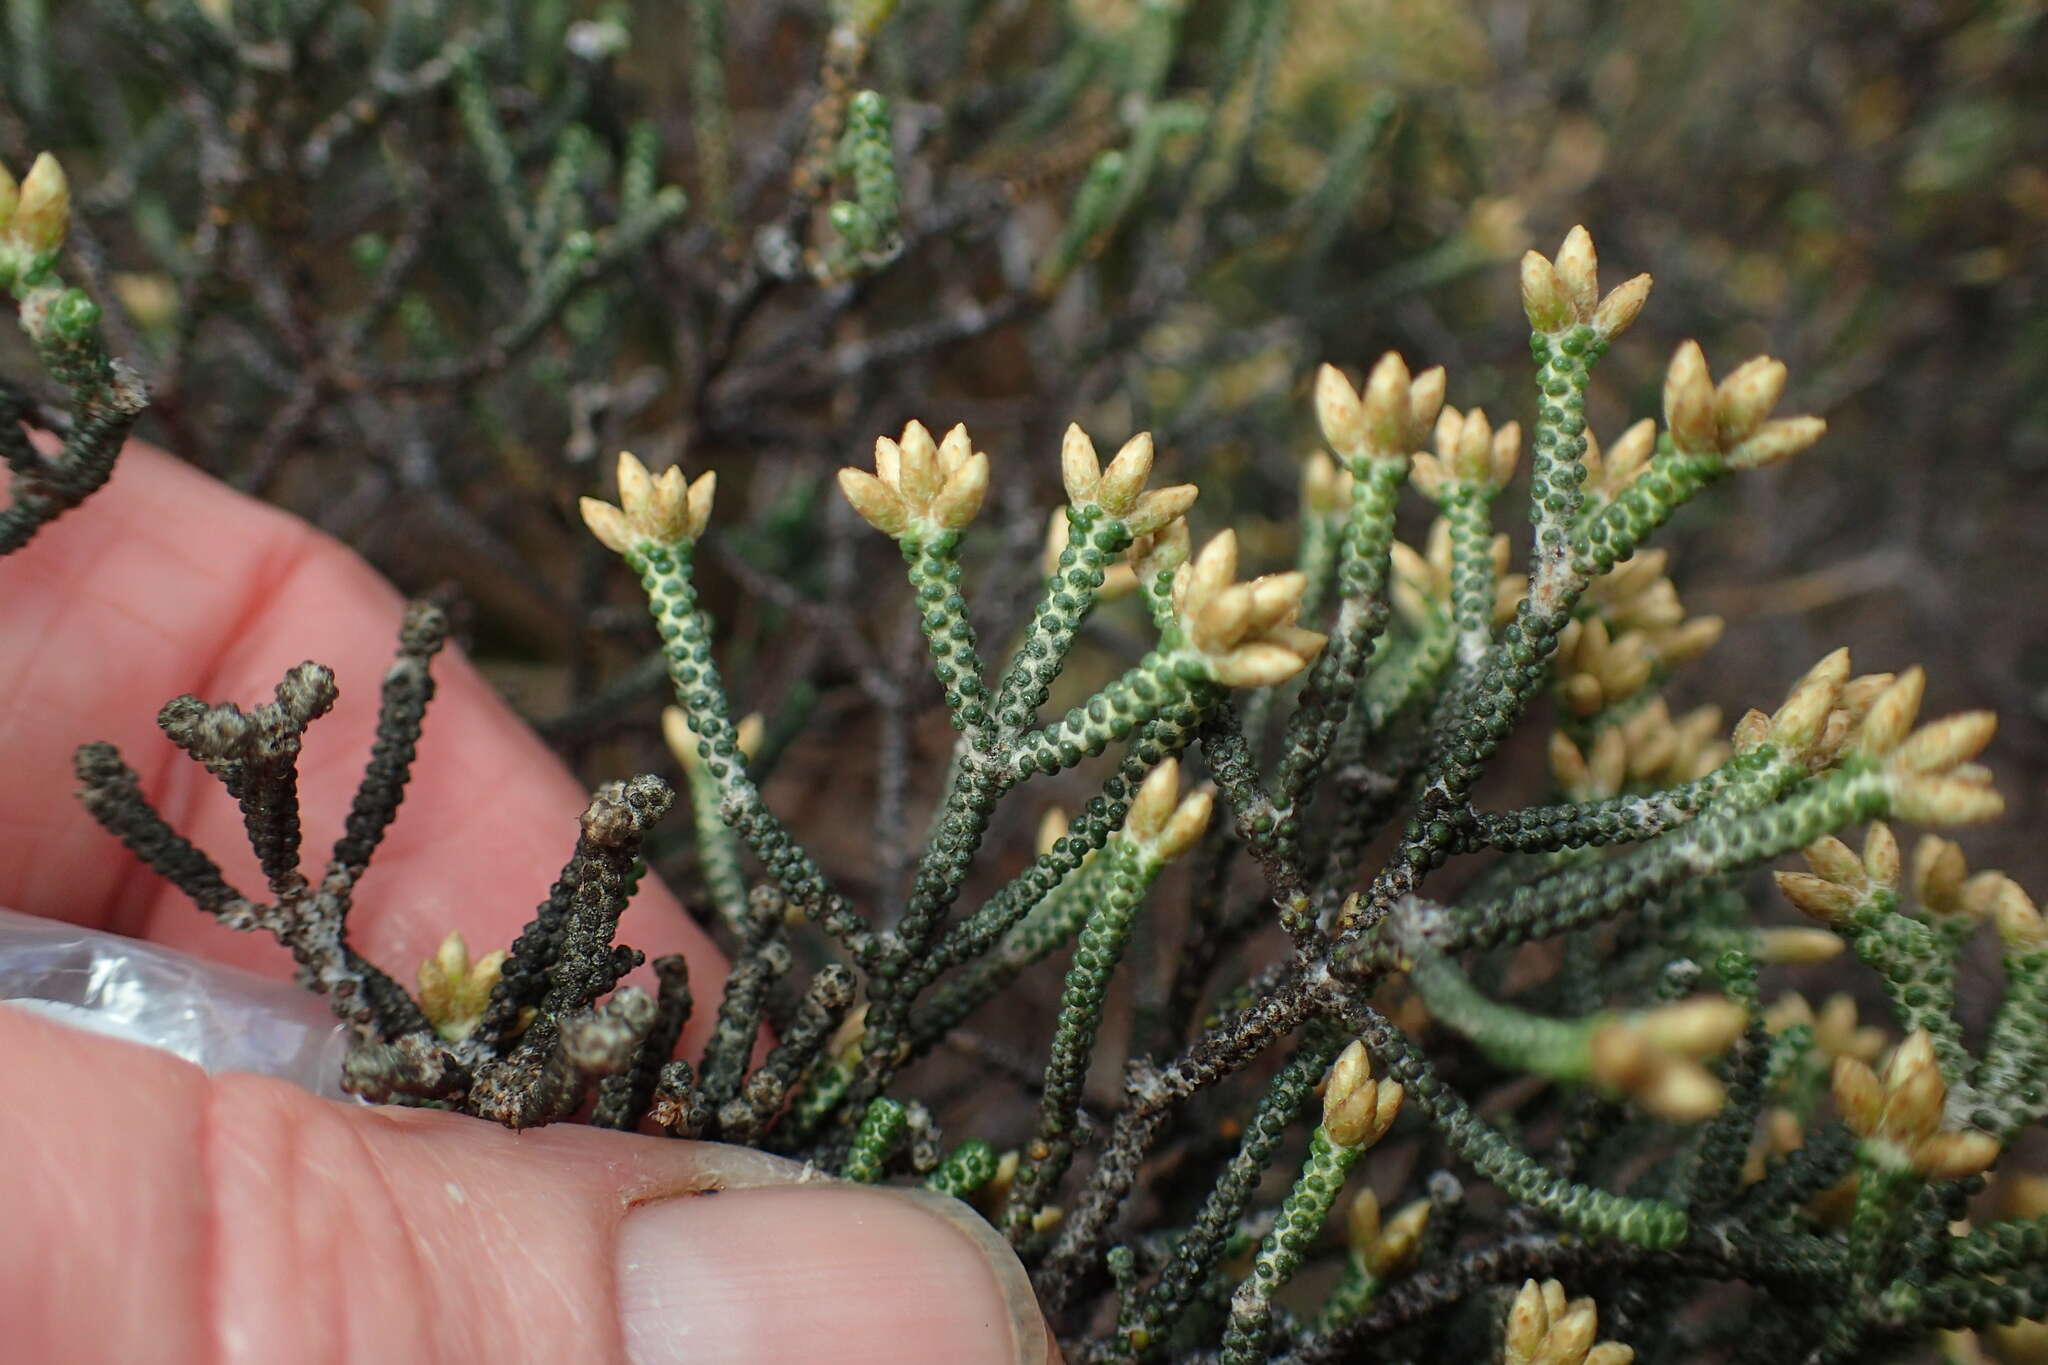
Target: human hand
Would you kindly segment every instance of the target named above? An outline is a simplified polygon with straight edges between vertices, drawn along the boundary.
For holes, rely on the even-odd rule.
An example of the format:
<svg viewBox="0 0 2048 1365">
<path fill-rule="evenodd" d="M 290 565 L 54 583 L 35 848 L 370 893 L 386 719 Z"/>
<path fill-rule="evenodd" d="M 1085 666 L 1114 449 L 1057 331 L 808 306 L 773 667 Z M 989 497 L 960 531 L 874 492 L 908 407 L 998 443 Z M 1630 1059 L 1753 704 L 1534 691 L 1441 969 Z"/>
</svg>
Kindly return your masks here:
<svg viewBox="0 0 2048 1365">
<path fill-rule="evenodd" d="M 1034 1362 L 1055 1357 L 1022 1271 L 999 1237 L 959 1204 L 920 1193 L 797 1181 L 794 1165 L 741 1149 L 559 1126 L 519 1133 L 447 1113 L 330 1103 L 270 1077 L 206 1073 L 175 1057 L 0 1007 L 0 1335 L 9 1361 L 526 1360 L 745 1362 Z M 262 885 L 233 804 L 151 724 L 168 696 L 259 702 L 286 667 L 312 657 L 335 668 L 341 700 L 311 731 L 299 771 L 310 848 L 337 834 L 374 726 L 378 688 L 402 607 L 395 592 L 347 550 L 286 514 L 234 494 L 160 453 L 131 447 L 108 488 L 0 567 L 0 906 L 124 934 L 282 979 L 291 959 L 267 937 L 227 931 L 121 849 L 72 799 L 72 750 L 86 739 L 116 743 L 164 815 L 244 886 Z M 559 870 L 588 796 L 455 650 L 435 661 L 438 686 L 405 804 L 364 881 L 349 927 L 356 948 L 402 981 L 455 928 L 480 952 L 510 943 Z M 700 980 L 718 978 L 717 952 L 651 877 L 629 908 L 620 937 L 650 954 L 683 952 Z M 692 1053 L 711 1024 L 700 1014 L 682 1043 Z"/>
</svg>

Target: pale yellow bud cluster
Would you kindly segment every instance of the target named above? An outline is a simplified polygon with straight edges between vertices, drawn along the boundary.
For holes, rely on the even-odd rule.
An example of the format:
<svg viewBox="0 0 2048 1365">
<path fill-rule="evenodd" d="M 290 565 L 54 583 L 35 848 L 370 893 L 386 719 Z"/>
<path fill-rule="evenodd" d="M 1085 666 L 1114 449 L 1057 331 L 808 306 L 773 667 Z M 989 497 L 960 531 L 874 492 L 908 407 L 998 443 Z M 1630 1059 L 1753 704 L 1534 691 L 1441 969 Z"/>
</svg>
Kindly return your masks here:
<svg viewBox="0 0 2048 1365">
<path fill-rule="evenodd" d="M 1424 553 L 1398 541 L 1391 546 L 1392 594 L 1397 613 L 1418 629 L 1425 629 L 1451 612 L 1453 548 L 1449 521 L 1440 518 L 1431 525 Z M 1509 536 L 1499 533 L 1489 543 L 1496 586 L 1491 622 L 1497 627 L 1511 619 L 1527 589 L 1527 575 L 1507 573 L 1511 552 Z"/>
<path fill-rule="evenodd" d="M 1423 496 L 1440 503 L 1463 488 L 1476 488 L 1490 495 L 1505 487 L 1513 475 L 1520 452 L 1520 426 L 1511 420 L 1495 432 L 1484 412 L 1476 408 L 1465 414 L 1446 404 L 1438 415 L 1433 434 L 1434 452 L 1417 452 L 1412 458 L 1411 479 Z"/>
<path fill-rule="evenodd" d="M 1625 1365 L 1634 1359 L 1632 1347 L 1612 1342 L 1595 1342 L 1598 1334 L 1598 1310 L 1590 1297 L 1568 1300 L 1562 1284 L 1554 1279 L 1539 1283 L 1527 1279 L 1510 1307 L 1505 1328 L 1504 1365 Z"/>
<path fill-rule="evenodd" d="M 2010 948 L 2034 948 L 2048 940 L 2048 927 L 2025 890 L 2004 873 L 1991 869 L 1971 875 L 1960 845 L 1937 834 L 1924 835 L 1915 848 L 1911 876 L 1916 901 L 1921 913 L 1931 919 L 1973 926 L 1988 921 L 1994 922 L 2002 941 Z"/>
<path fill-rule="evenodd" d="M 1383 1224 L 1379 1201 L 1369 1187 L 1356 1194 L 1347 1211 L 1347 1245 L 1361 1268 L 1376 1281 L 1385 1281 L 1407 1269 L 1417 1257 L 1434 1207 L 1427 1199 L 1412 1201 Z"/>
<path fill-rule="evenodd" d="M 975 451 L 964 424 L 957 424 L 937 443 L 923 424 L 914 420 L 905 426 L 900 438 L 877 437 L 874 449 L 875 473 L 846 466 L 837 477 L 843 496 L 866 521 L 892 538 L 915 532 L 922 535 L 961 530 L 973 520 L 982 505 L 989 483 L 989 462 L 986 453 Z"/>
<path fill-rule="evenodd" d="M 1914 728 L 1925 687 L 1924 671 L 1916 666 L 1895 678 L 1872 699 L 1848 743 L 1854 751 L 1881 762 L 1890 780 L 1893 811 L 1902 818 L 1938 827 L 1993 819 L 2003 811 L 2003 799 L 1992 785 L 1990 771 L 1971 761 L 1988 743 L 1996 729 L 1996 714 L 1989 711 L 1963 712 Z"/>
<path fill-rule="evenodd" d="M 1149 856 L 1162 862 L 1174 859 L 1200 839 L 1212 814 L 1213 794 L 1204 786 L 1181 798 L 1179 763 L 1172 757 L 1162 760 L 1143 781 L 1129 808 L 1123 828 L 1123 836 L 1145 850 Z"/>
<path fill-rule="evenodd" d="M 68 233 L 71 206 L 68 180 L 59 161 L 47 151 L 38 154 L 26 176 L 18 183 L 4 165 L 0 165 L 0 245 L 13 245 L 37 258 L 60 249 Z"/>
<path fill-rule="evenodd" d="M 1190 483 L 1148 491 L 1144 488 L 1154 461 L 1154 445 L 1150 433 L 1139 433 L 1124 444 L 1105 468 L 1100 461 L 1093 442 L 1078 424 L 1070 424 L 1063 438 L 1061 454 L 1062 479 L 1069 503 L 1077 508 L 1093 505 L 1123 522 L 1134 537 L 1150 536 L 1186 513 L 1197 499 L 1198 489 Z"/>
<path fill-rule="evenodd" d="M 1716 770 L 1730 757 L 1730 746 L 1714 738 L 1722 724 L 1718 707 L 1703 706 L 1674 721 L 1663 698 L 1655 698 L 1619 724 L 1602 728 L 1587 751 L 1562 731 L 1552 733 L 1549 751 L 1551 771 L 1562 792 L 1576 802 L 1611 798 L 1632 784 L 1658 786 L 1692 781 Z"/>
<path fill-rule="evenodd" d="M 1790 691 L 1785 702 L 1773 715 L 1753 710 L 1742 716 L 1732 735 L 1736 753 L 1747 753 L 1766 743 L 1776 746 L 1784 759 L 1801 762 L 1814 773 L 1832 766 L 1847 749 L 1876 702 L 1899 681 L 1890 673 L 1848 677 L 1849 660 L 1846 650 L 1837 650 L 1820 660 Z"/>
<path fill-rule="evenodd" d="M 1643 550 L 1590 581 L 1583 599 L 1616 635 L 1634 630 L 1648 636 L 1648 647 L 1662 667 L 1674 667 L 1695 658 L 1719 640 L 1723 624 L 1718 617 L 1689 617 L 1668 574 L 1669 553 L 1662 550 Z"/>
<path fill-rule="evenodd" d="M 1747 1024 L 1747 1011 L 1739 1003 L 1720 997 L 1698 997 L 1620 1017 L 1596 1029 L 1590 1042 L 1591 1076 L 1597 1083 L 1626 1094 L 1654 1115 L 1680 1122 L 1698 1121 L 1719 1112 L 1724 1099 L 1724 1087 L 1700 1062 L 1723 1052 L 1741 1035 Z"/>
<path fill-rule="evenodd" d="M 1322 1084 L 1323 1130 L 1330 1141 L 1341 1147 L 1370 1148 L 1384 1136 L 1397 1116 L 1405 1093 L 1399 1083 L 1376 1081 L 1371 1072 L 1370 1059 L 1361 1041 L 1353 1040 L 1341 1053 Z"/>
<path fill-rule="evenodd" d="M 1641 706 L 1619 724 L 1602 728 L 1588 752 L 1562 732 L 1554 732 L 1550 744 L 1550 767 L 1562 791 L 1576 801 L 1597 800 L 1615 796 L 1630 784 L 1660 786 L 1693 781 L 1714 771 L 1729 759 L 1731 747 L 1715 738 L 1722 724 L 1719 709 L 1709 704 L 1674 720 L 1661 696 Z"/>
<path fill-rule="evenodd" d="M 1665 422 L 1676 450 L 1693 455 L 1718 454 L 1734 468 L 1756 468 L 1782 461 L 1814 444 L 1826 430 L 1825 420 L 1814 416 L 1768 419 L 1784 388 L 1786 373 L 1783 363 L 1768 357 L 1756 357 L 1731 372 L 1718 387 L 1713 383 L 1703 353 L 1695 341 L 1681 343 L 1667 369 L 1663 392 Z"/>
<path fill-rule="evenodd" d="M 662 710 L 661 723 L 664 740 L 672 755 L 686 772 L 696 772 L 703 767 L 703 759 L 699 752 L 700 738 L 690 727 L 686 713 L 680 707 L 670 706 Z M 757 755 L 764 731 L 763 717 L 758 713 L 750 713 L 735 725 L 735 744 L 744 758 L 751 760 Z"/>
<path fill-rule="evenodd" d="M 1374 365 L 1362 395 L 1335 366 L 1324 364 L 1317 372 L 1314 397 L 1318 421 L 1330 447 L 1342 461 L 1387 460 L 1408 461 L 1413 454 L 1422 450 L 1443 406 L 1447 376 L 1440 365 L 1413 377 L 1399 354 L 1389 351 Z"/>
<path fill-rule="evenodd" d="M 1645 418 L 1632 425 L 1623 435 L 1604 451 L 1590 429 L 1585 433 L 1585 450 L 1581 460 L 1587 472 L 1583 487 L 1586 497 L 1595 504 L 1609 502 L 1637 479 L 1648 467 L 1655 452 L 1657 425 L 1653 419 Z"/>
<path fill-rule="evenodd" d="M 1225 530 L 1212 539 L 1192 562 L 1181 565 L 1173 580 L 1172 605 L 1189 646 L 1203 657 L 1211 678 L 1227 687 L 1273 686 L 1299 673 L 1320 653 L 1327 637 L 1296 626 L 1306 577 L 1298 571 L 1267 575 L 1242 583 L 1236 582 L 1237 544 L 1234 532 Z"/>
<path fill-rule="evenodd" d="M 1560 635 L 1554 663 L 1564 701 L 1573 714 L 1586 718 L 1636 696 L 1657 677 L 1701 655 L 1719 639 L 1723 624 L 1718 616 L 1682 620 L 1676 626 L 1615 626 L 1603 615 L 1591 615 L 1569 621 Z"/>
<path fill-rule="evenodd" d="M 631 452 L 620 452 L 616 474 L 620 500 L 617 506 L 586 496 L 578 504 L 587 527 L 608 549 L 624 555 L 645 544 L 668 545 L 694 540 L 703 534 L 711 514 L 716 482 L 716 472 L 706 472 L 693 482 L 687 482 L 681 468 L 674 465 L 655 478 Z"/>
<path fill-rule="evenodd" d="M 1888 1039 L 1882 1027 L 1860 1024 L 1857 1004 L 1850 994 L 1839 992 L 1829 996 L 1817 1012 L 1800 993 L 1787 993 L 1768 1009 L 1763 1019 L 1767 1029 L 1775 1035 L 1797 1025 L 1805 1025 L 1811 1032 L 1816 1050 L 1830 1062 L 1846 1056 L 1869 1064 L 1884 1051 Z"/>
<path fill-rule="evenodd" d="M 1841 926 L 1874 897 L 1894 895 L 1900 876 L 1899 846 L 1888 825 L 1878 821 L 1869 828 L 1860 857 L 1835 836 L 1825 836 L 1802 851 L 1811 873 L 1779 872 L 1772 874 L 1780 890 L 1797 909 L 1826 925 Z"/>
<path fill-rule="evenodd" d="M 1599 296 L 1597 256 L 1590 235 L 1582 225 L 1571 228 L 1554 261 L 1531 249 L 1521 261 L 1521 290 L 1524 309 L 1533 330 L 1554 335 L 1579 325 L 1589 325 L 1609 340 L 1621 334 L 1633 323 L 1647 299 L 1653 282 L 1648 274 L 1639 274 L 1614 289 L 1603 298 Z"/>
<path fill-rule="evenodd" d="M 1851 1057 L 1837 1058 L 1832 1077 L 1832 1096 L 1846 1126 L 1865 1140 L 1866 1146 L 1880 1161 L 1934 1180 L 1954 1180 L 1983 1172 L 1997 1157 L 2000 1143 L 1987 1133 L 1941 1129 L 1947 1094 L 1930 1033 L 1919 1029 L 1897 1048 L 1881 1079 L 1866 1063 Z"/>
<path fill-rule="evenodd" d="M 465 940 L 459 931 L 450 931 L 433 956 L 422 961 L 417 971 L 418 1002 L 424 1016 L 442 1038 L 453 1043 L 467 1038 L 483 1017 L 508 955 L 505 950 L 496 950 L 471 963 Z"/>
</svg>

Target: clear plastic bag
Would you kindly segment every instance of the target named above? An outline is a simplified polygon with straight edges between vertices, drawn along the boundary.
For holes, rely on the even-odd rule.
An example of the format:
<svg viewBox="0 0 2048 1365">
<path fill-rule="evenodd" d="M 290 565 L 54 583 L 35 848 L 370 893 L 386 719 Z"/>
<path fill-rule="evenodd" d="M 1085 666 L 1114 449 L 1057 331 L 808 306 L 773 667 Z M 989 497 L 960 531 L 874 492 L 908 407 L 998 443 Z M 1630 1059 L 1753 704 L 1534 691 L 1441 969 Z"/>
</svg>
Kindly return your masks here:
<svg viewBox="0 0 2048 1365">
<path fill-rule="evenodd" d="M 347 1033 L 322 1001 L 298 987 L 136 940 L 0 909 L 0 1001 L 85 1029 L 163 1049 L 211 1071 L 240 1070 L 278 1077 L 330 1098 L 345 1098 L 338 1084 L 348 1043 Z"/>
</svg>

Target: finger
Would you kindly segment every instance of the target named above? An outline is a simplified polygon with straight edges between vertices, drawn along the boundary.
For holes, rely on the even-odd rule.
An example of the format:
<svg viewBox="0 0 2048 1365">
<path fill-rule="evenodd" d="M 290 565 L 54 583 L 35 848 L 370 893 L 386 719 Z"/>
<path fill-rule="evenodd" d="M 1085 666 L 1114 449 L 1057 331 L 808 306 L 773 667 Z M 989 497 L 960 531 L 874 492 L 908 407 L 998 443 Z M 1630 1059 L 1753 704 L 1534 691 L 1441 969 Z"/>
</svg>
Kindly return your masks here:
<svg viewBox="0 0 2048 1365">
<path fill-rule="evenodd" d="M 261 896 L 262 884 L 233 800 L 153 726 L 160 703 L 181 692 L 248 705 L 266 700 L 285 669 L 308 658 L 333 666 L 342 693 L 334 711 L 310 728 L 300 767 L 307 859 L 317 869 L 342 824 L 373 733 L 380 683 L 394 647 L 401 605 L 394 591 L 349 550 L 290 516 L 232 492 L 161 453 L 134 446 L 106 490 L 7 562 L 0 636 L 0 771 L 0 904 L 140 936 L 277 975 L 290 970 L 289 956 L 266 939 L 222 930 L 140 865 L 71 800 L 71 752 L 86 739 L 114 741 L 172 825 L 215 858 L 241 890 Z M 475 952 L 510 943 L 569 856 L 588 795 L 453 648 L 435 661 L 438 695 L 429 710 L 406 803 L 365 876 L 349 925 L 357 949 L 404 981 L 452 928 L 461 930 Z M 652 954 L 681 951 L 713 978 L 717 956 L 668 893 L 649 879 L 622 923 L 621 939 Z"/>
<path fill-rule="evenodd" d="M 0 1054 L 17 1060 L 10 1105 L 1 1108 L 0 1305 L 11 1360 L 164 1362 L 466 1360 L 692 1361 L 695 1365 L 1046 1361 L 1046 1336 L 1021 1268 L 988 1226 L 952 1200 L 831 1183 L 790 1185 L 802 1168 L 755 1152 L 561 1126 L 519 1134 L 448 1114 L 333 1104 L 257 1076 L 213 1078 L 162 1054 L 86 1035 L 0 1005 Z"/>
</svg>

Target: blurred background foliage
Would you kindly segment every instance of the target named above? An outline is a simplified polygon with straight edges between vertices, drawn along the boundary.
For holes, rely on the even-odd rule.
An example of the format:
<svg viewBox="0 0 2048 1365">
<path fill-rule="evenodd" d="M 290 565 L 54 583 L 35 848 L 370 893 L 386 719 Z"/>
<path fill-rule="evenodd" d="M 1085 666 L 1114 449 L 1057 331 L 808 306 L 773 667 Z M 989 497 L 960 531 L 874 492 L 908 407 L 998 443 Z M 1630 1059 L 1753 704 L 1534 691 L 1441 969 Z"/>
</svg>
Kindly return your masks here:
<svg viewBox="0 0 2048 1365">
<path fill-rule="evenodd" d="M 108 337 L 155 391 L 145 431 L 187 459 L 332 531 L 411 591 L 452 583 L 467 601 L 473 650 L 587 779 L 663 769 L 652 631 L 573 513 L 620 447 L 722 476 L 709 581 L 736 690 L 769 712 L 774 800 L 857 885 L 900 862 L 948 743 L 909 615 L 886 568 L 892 551 L 828 494 L 832 472 L 909 418 L 966 423 L 997 463 L 980 603 L 993 623 L 1016 619 L 1055 496 L 1058 432 L 1076 418 L 1109 442 L 1151 428 L 1172 476 L 1201 483 L 1200 529 L 1236 524 L 1263 568 L 1285 554 L 1301 457 L 1314 447 L 1306 383 L 1325 358 L 1358 372 L 1385 348 L 1450 368 L 1452 401 L 1527 417 L 1525 337 L 1510 261 L 1586 222 L 1614 270 L 1655 274 L 1656 296 L 1595 390 L 1598 435 L 1649 412 L 1671 347 L 1697 336 L 1718 372 L 1759 351 L 1790 364 L 1788 408 L 1825 414 L 1832 434 L 1809 458 L 1716 489 L 1667 539 L 1689 607 L 1730 621 L 1693 698 L 1766 705 L 1827 646 L 1849 641 L 1866 670 L 1936 663 L 1930 710 L 1995 705 L 2012 815 L 1971 838 L 1972 854 L 2039 887 L 2048 750 L 2048 607 L 2038 526 L 2048 455 L 2048 7 L 2030 0 L 1774 4 L 1408 0 L 771 0 L 593 4 L 543 0 L 0 0 L 0 157 L 57 150 L 76 187 L 75 274 L 108 307 Z M 1107 667 L 1138 643 L 1138 620 L 1107 612 L 1090 630 Z"/>
</svg>

